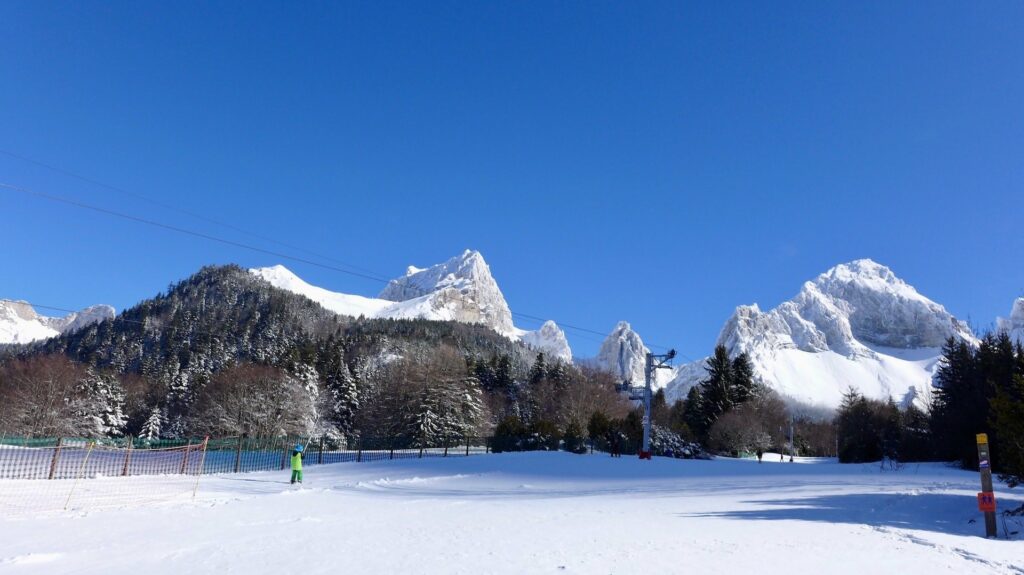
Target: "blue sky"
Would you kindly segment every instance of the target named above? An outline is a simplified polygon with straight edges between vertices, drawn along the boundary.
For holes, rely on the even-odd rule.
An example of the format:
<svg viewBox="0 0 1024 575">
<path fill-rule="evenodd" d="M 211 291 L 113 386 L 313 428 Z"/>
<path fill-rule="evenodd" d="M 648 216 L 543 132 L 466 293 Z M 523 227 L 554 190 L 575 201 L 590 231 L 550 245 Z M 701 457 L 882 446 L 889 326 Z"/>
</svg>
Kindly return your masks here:
<svg viewBox="0 0 1024 575">
<path fill-rule="evenodd" d="M 837 263 L 867 256 L 881 262 L 950 311 L 984 329 L 1024 291 L 1024 3 L 688 3 L 574 2 L 54 3 L 9 1 L 0 4 L 0 149 L 391 277 L 473 248 L 484 253 L 513 310 L 605 332 L 627 318 L 646 340 L 698 357 L 708 352 L 735 305 L 757 302 L 767 309 L 796 294 L 802 283 Z M 71 308 L 102 302 L 126 308 L 210 263 L 275 264 L 277 259 L 0 190 L 4 261 L 0 275 L 0 295 Z M 0 153 L 0 182 L 67 197 L 215 235 L 302 254 Z M 329 270 L 287 264 L 311 283 L 349 293 L 376 294 L 381 285 Z M 577 354 L 593 354 L 598 343 L 570 332 Z"/>
</svg>

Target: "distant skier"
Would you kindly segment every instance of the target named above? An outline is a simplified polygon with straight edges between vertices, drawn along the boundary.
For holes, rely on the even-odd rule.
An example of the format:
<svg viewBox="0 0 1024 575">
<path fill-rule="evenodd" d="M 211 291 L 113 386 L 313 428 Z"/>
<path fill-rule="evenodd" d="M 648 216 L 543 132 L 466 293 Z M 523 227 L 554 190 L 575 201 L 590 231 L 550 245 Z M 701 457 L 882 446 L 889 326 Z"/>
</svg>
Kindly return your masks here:
<svg viewBox="0 0 1024 575">
<path fill-rule="evenodd" d="M 610 451 L 610 457 L 621 457 L 620 444 L 620 440 L 618 432 L 614 430 L 610 430 L 607 435 Z"/>
<path fill-rule="evenodd" d="M 291 484 L 295 484 L 297 482 L 301 484 L 303 479 L 302 466 L 302 456 L 304 448 L 301 444 L 296 444 L 291 456 L 291 468 L 292 472 L 291 479 Z"/>
</svg>

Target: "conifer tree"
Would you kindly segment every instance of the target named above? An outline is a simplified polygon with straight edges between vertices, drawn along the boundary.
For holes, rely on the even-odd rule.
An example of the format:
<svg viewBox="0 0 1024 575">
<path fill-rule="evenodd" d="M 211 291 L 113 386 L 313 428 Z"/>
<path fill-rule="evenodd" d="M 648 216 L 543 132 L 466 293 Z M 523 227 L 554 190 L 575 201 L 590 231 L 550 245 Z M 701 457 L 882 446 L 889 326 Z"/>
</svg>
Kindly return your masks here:
<svg viewBox="0 0 1024 575">
<path fill-rule="evenodd" d="M 153 407 L 149 415 L 144 424 L 140 433 L 140 437 L 148 443 L 158 440 L 160 438 L 163 421 L 163 415 L 159 407 Z"/>
<path fill-rule="evenodd" d="M 746 402 L 752 397 L 755 385 L 753 367 L 746 353 L 741 353 L 734 358 L 732 362 L 732 376 L 730 388 L 730 399 L 733 406 L 739 405 Z"/>
<path fill-rule="evenodd" d="M 89 369 L 84 380 L 80 384 L 80 391 L 83 397 L 83 402 L 78 416 L 89 422 L 88 426 L 91 430 L 91 435 L 95 437 L 118 437 L 123 435 L 127 421 L 127 417 L 124 412 L 124 392 L 118 379 L 110 373 L 99 373 L 92 369 Z"/>
<path fill-rule="evenodd" d="M 529 372 L 528 380 L 531 385 L 536 385 L 548 376 L 548 369 L 545 354 L 541 351 L 538 355 Z"/>
<path fill-rule="evenodd" d="M 706 430 L 710 428 L 719 417 L 734 405 L 733 374 L 732 363 L 724 346 L 719 345 L 712 356 L 706 360 L 705 367 L 708 376 L 700 383 L 700 391 L 703 422 L 701 427 Z"/>
</svg>

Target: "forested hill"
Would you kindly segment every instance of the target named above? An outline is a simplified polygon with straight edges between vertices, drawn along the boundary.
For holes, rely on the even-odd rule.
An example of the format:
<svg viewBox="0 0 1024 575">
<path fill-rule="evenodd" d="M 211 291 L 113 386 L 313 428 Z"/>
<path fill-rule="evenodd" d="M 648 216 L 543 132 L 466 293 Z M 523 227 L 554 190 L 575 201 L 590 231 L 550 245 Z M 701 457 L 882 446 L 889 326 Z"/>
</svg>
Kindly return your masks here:
<svg viewBox="0 0 1024 575">
<path fill-rule="evenodd" d="M 240 360 L 284 366 L 291 362 L 311 360 L 309 352 L 316 340 L 341 335 L 348 320 L 325 310 L 312 301 L 272 287 L 236 266 L 205 266 L 196 274 L 170 287 L 167 293 L 142 302 L 110 320 L 95 324 L 79 331 L 45 341 L 29 349 L 44 352 L 61 352 L 78 361 L 124 373 L 135 373 L 170 383 L 181 376 L 202 377 Z"/>
<path fill-rule="evenodd" d="M 421 320 L 366 320 L 335 315 L 309 299 L 274 287 L 236 265 L 206 267 L 155 297 L 128 309 L 113 319 L 14 351 L 22 362 L 65 356 L 95 375 L 93 387 L 112 388 L 95 390 L 91 398 L 111 396 L 113 406 L 88 407 L 101 422 L 96 432 L 107 434 L 120 432 L 168 436 L 199 432 L 261 431 L 254 421 L 222 422 L 225 398 L 212 397 L 229 387 L 242 385 L 241 394 L 255 394 L 258 385 L 241 380 L 273 380 L 263 395 L 291 386 L 307 393 L 255 398 L 253 404 L 265 407 L 282 401 L 303 404 L 291 409 L 296 419 L 271 421 L 266 432 L 358 431 L 361 411 L 365 412 L 379 377 L 373 377 L 395 360 L 426 361 L 443 354 L 460 358 L 465 372 L 465 359 L 496 362 L 501 358 L 515 373 L 525 373 L 534 356 L 523 347 L 483 326 Z M 247 371 L 221 376 L 241 367 L 272 368 L 275 373 Z M 17 368 L 40 371 L 39 365 Z"/>
</svg>

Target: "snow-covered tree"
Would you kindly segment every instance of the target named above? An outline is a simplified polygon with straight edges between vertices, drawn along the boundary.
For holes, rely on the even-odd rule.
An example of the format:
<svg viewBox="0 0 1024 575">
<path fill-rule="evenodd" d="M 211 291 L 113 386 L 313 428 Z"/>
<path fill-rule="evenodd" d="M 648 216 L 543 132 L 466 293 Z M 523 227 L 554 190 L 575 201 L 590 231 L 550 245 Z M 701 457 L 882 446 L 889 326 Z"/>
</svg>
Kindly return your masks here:
<svg viewBox="0 0 1024 575">
<path fill-rule="evenodd" d="M 330 404 L 330 418 L 339 432 L 344 435 L 351 435 L 355 429 L 356 416 L 360 406 L 359 390 L 355 379 L 346 364 L 339 359 L 329 366 L 326 376 L 326 386 Z"/>
<path fill-rule="evenodd" d="M 154 407 L 151 411 L 149 416 L 144 423 L 139 435 L 143 439 L 148 443 L 159 439 L 161 434 L 161 430 L 163 423 L 163 418 L 162 410 L 158 407 Z"/>
<path fill-rule="evenodd" d="M 123 435 L 127 420 L 124 410 L 125 397 L 120 381 L 113 375 L 109 373 L 100 373 L 94 370 L 89 369 L 80 384 L 80 391 L 82 395 L 83 401 L 77 415 L 86 421 L 90 436 L 97 437 L 117 437 Z"/>
</svg>

